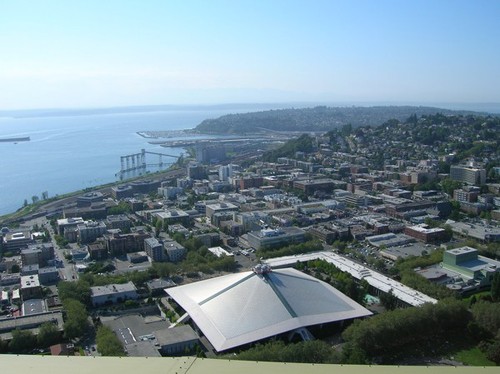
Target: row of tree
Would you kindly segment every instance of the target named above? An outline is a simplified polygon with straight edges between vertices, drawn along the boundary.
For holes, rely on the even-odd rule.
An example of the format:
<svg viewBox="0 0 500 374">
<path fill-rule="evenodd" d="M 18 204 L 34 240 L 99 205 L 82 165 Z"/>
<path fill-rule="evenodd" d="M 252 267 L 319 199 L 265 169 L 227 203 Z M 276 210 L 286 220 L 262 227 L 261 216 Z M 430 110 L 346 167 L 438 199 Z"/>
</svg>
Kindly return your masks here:
<svg viewBox="0 0 500 374">
<path fill-rule="evenodd" d="M 278 257 L 287 256 L 304 253 L 314 252 L 323 250 L 323 244 L 318 240 L 309 240 L 305 242 L 297 244 L 293 244 L 277 248 L 262 248 L 256 252 L 257 257 L 270 258 Z"/>
<path fill-rule="evenodd" d="M 30 353 L 36 349 L 40 349 L 44 350 L 53 345 L 62 341 L 62 335 L 61 333 L 55 324 L 48 322 L 41 325 L 36 336 L 31 330 L 23 330 L 17 329 L 12 332 L 12 339 L 8 342 L 0 340 L 0 353 L 8 353 L 23 354 Z"/>
</svg>

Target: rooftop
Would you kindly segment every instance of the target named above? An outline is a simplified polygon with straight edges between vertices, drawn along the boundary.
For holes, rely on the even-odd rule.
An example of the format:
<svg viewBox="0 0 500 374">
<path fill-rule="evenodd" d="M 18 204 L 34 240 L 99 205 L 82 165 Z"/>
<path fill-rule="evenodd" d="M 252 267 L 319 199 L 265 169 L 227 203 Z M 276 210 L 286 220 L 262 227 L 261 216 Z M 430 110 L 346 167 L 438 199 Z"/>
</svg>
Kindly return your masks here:
<svg viewBox="0 0 500 374">
<path fill-rule="evenodd" d="M 91 293 L 92 297 L 93 297 L 115 293 L 127 292 L 136 291 L 136 287 L 135 286 L 132 282 L 127 282 L 129 283 L 121 284 L 112 284 L 103 286 L 91 287 Z"/>
<path fill-rule="evenodd" d="M 371 312 L 361 306 L 331 286 L 295 269 L 288 268 L 265 273 L 247 272 L 228 275 L 182 286 L 166 289 L 166 291 L 177 303 L 183 307 L 217 351 L 222 351 L 307 326 L 338 321 L 371 315 Z"/>
<path fill-rule="evenodd" d="M 266 263 L 272 266 L 273 268 L 283 266 L 289 266 L 294 264 L 298 261 L 307 261 L 321 259 L 333 264 L 342 271 L 347 272 L 357 279 L 364 279 L 372 286 L 384 292 L 392 291 L 394 295 L 400 300 L 412 306 L 419 306 L 425 303 L 436 303 L 436 300 L 426 295 L 388 277 L 364 266 L 332 252 L 324 251 L 301 255 L 287 256 L 267 260 Z"/>
</svg>

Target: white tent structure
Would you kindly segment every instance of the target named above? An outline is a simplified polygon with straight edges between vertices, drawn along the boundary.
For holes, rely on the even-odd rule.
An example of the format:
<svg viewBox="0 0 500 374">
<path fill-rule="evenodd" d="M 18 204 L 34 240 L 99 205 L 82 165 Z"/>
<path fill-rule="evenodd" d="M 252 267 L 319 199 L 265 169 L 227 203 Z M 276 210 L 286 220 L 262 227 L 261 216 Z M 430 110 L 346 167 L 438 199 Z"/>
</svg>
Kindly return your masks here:
<svg viewBox="0 0 500 374">
<path fill-rule="evenodd" d="M 259 265 L 252 271 L 233 274 L 172 288 L 165 290 L 189 315 L 217 351 L 222 351 L 273 336 L 309 326 L 368 316 L 373 314 L 328 284 L 292 268 L 273 270 L 266 265 Z"/>
</svg>

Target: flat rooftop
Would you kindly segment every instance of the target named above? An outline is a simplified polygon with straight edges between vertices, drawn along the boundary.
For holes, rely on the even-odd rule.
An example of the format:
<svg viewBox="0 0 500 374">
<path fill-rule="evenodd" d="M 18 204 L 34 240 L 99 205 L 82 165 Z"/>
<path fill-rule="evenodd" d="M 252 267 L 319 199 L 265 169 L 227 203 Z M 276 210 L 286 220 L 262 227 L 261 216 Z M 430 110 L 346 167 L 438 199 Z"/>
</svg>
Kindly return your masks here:
<svg viewBox="0 0 500 374">
<path fill-rule="evenodd" d="M 91 287 L 91 294 L 93 297 L 98 296 L 111 294 L 116 293 L 135 291 L 136 289 L 135 285 L 131 282 L 127 282 L 129 283 L 121 284 L 112 284 L 103 286 Z"/>
</svg>

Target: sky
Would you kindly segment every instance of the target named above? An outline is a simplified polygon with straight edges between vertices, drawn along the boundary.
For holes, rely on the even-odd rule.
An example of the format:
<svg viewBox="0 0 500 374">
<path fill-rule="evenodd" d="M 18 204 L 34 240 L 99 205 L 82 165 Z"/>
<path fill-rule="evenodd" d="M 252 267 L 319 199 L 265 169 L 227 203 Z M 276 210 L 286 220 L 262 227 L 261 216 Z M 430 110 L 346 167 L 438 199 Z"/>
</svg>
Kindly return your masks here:
<svg viewBox="0 0 500 374">
<path fill-rule="evenodd" d="M 500 0 L 417 0 L 413 1 L 387 0 L 177 0 L 71 0 L 0 0 L 0 109 L 77 108 L 137 105 L 296 102 L 320 102 L 343 103 L 355 102 L 428 104 L 435 103 L 500 103 Z"/>
</svg>

